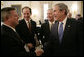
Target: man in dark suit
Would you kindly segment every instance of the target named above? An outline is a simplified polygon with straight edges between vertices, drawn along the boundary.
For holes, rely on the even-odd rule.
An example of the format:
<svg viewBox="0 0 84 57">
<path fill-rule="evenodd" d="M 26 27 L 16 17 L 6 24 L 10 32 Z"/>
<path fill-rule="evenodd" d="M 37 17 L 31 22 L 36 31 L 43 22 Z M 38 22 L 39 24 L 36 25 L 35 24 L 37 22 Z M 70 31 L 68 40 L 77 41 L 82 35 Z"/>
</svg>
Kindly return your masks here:
<svg viewBox="0 0 84 57">
<path fill-rule="evenodd" d="M 72 13 L 68 12 L 67 17 L 69 19 L 74 19 L 76 18 L 72 18 Z"/>
<path fill-rule="evenodd" d="M 16 30 L 22 39 L 26 44 L 27 42 L 31 50 L 34 50 L 35 45 L 36 45 L 34 37 L 34 35 L 36 32 L 36 22 L 33 21 L 30 17 L 32 13 L 31 10 L 32 9 L 28 7 L 24 7 L 23 9 L 22 7 L 23 19 L 18 22 L 20 23 L 16 26 Z"/>
<path fill-rule="evenodd" d="M 42 24 L 41 27 L 41 36 L 42 44 L 45 45 L 46 45 L 47 41 L 48 40 L 51 29 L 51 27 L 54 23 L 54 22 L 53 9 L 48 9 L 47 14 L 48 21 Z"/>
<path fill-rule="evenodd" d="M 50 37 L 48 41 L 48 45 L 46 47 L 45 52 L 47 56 L 83 56 L 83 50 L 82 52 L 83 48 L 83 27 L 79 25 L 82 25 L 75 20 L 71 19 L 68 19 L 67 17 L 68 9 L 67 5 L 66 5 L 62 3 L 59 3 L 55 5 L 53 9 L 54 11 L 54 16 L 57 21 L 53 26 L 51 30 L 51 32 Z"/>
<path fill-rule="evenodd" d="M 82 18 L 81 14 L 77 14 L 76 16 L 76 20 L 78 20 L 78 21 L 83 23 L 83 16 Z"/>
<path fill-rule="evenodd" d="M 37 56 L 35 55 L 40 56 L 42 54 L 41 51 L 37 50 L 34 52 L 30 52 L 28 45 L 26 44 L 25 43 L 19 36 L 16 32 L 15 29 L 15 27 L 18 23 L 18 15 L 15 9 L 15 8 L 10 7 L 6 7 L 6 8 L 1 9 L 1 16 L 3 23 L 3 25 L 1 27 L 1 56 Z"/>
</svg>

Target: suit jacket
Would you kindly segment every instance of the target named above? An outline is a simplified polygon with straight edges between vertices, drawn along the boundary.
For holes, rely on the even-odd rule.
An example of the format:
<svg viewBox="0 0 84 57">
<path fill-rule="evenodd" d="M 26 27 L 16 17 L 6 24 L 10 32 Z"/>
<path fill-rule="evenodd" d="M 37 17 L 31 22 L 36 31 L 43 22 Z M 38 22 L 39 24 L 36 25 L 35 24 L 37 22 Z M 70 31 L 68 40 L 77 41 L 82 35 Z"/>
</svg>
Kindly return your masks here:
<svg viewBox="0 0 84 57">
<path fill-rule="evenodd" d="M 49 38 L 50 31 L 49 22 L 45 22 L 47 23 L 43 23 L 41 26 L 41 39 L 44 46 L 45 44 Z"/>
<path fill-rule="evenodd" d="M 33 43 L 31 44 L 35 45 L 34 35 L 36 32 L 35 33 L 36 29 L 36 23 L 35 22 L 31 20 L 30 23 L 31 21 L 31 33 L 29 30 L 29 28 L 28 28 L 26 23 L 24 19 L 20 20 L 18 25 L 16 26 L 16 30 L 25 43 Z"/>
<path fill-rule="evenodd" d="M 83 28 L 80 23 L 79 23 L 75 20 L 71 19 L 67 19 L 65 28 L 62 40 L 62 43 L 61 44 L 59 43 L 58 30 L 56 27 L 53 29 L 53 32 L 51 32 L 50 37 L 48 41 L 48 44 L 44 50 L 45 50 L 45 54 L 48 56 L 78 56 L 76 55 L 80 56 L 83 55 L 83 50 L 82 52 L 83 48 Z M 54 26 L 56 26 L 57 23 L 56 22 Z"/>
<path fill-rule="evenodd" d="M 29 53 L 26 52 L 24 48 L 24 44 L 26 43 L 22 42 L 22 40 L 18 37 L 20 36 L 17 36 L 16 32 L 15 32 L 10 28 L 4 25 L 2 25 L 1 30 L 1 55 L 4 56 L 29 56 Z"/>
<path fill-rule="evenodd" d="M 81 17 L 77 20 L 82 23 L 83 23 L 83 17 Z"/>
</svg>

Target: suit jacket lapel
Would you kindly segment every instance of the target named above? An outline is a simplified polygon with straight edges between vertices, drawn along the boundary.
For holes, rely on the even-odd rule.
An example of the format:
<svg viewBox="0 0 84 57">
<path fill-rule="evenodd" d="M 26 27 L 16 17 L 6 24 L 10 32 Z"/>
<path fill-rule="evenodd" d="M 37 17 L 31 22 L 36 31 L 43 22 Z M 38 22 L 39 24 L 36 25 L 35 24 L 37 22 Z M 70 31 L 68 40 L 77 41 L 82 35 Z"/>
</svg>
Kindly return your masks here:
<svg viewBox="0 0 84 57">
<path fill-rule="evenodd" d="M 30 20 L 31 26 L 31 32 L 33 28 L 34 27 L 33 22 L 34 21 Z"/>
<path fill-rule="evenodd" d="M 26 23 L 24 19 L 22 21 L 21 27 L 22 25 L 23 29 L 29 31 L 29 30 Z"/>
<path fill-rule="evenodd" d="M 8 35 L 12 37 L 10 38 L 12 38 L 22 43 L 23 43 L 21 39 L 19 38 L 21 37 L 17 37 L 20 35 L 17 36 L 16 32 L 14 31 L 10 28 L 4 25 L 3 24 L 3 29 L 4 27 L 5 31 L 7 31 Z M 11 33 L 11 34 L 10 35 L 10 33 Z"/>
<path fill-rule="evenodd" d="M 50 33 L 50 29 L 49 22 L 45 25 L 47 25 L 47 28 Z"/>
<path fill-rule="evenodd" d="M 56 37 L 57 40 L 58 38 L 58 23 L 57 21 L 54 25 L 53 23 L 53 27 L 51 29 L 51 34 L 55 37 Z"/>
<path fill-rule="evenodd" d="M 64 36 L 67 36 L 71 28 L 71 24 L 69 19 L 67 19 L 64 31 L 63 38 L 63 39 L 67 37 Z"/>
</svg>

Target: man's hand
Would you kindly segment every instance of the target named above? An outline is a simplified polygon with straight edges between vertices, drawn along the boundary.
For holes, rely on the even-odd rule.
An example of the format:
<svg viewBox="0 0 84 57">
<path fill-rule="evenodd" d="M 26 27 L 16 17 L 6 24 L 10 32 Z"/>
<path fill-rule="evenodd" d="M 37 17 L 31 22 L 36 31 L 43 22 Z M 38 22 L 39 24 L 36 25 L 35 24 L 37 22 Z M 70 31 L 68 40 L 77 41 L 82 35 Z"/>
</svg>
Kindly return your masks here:
<svg viewBox="0 0 84 57">
<path fill-rule="evenodd" d="M 34 47 L 32 43 L 29 43 L 27 44 L 29 49 L 32 49 Z"/>
<path fill-rule="evenodd" d="M 37 49 L 35 50 L 36 56 L 40 56 L 44 53 L 43 49 Z"/>
</svg>

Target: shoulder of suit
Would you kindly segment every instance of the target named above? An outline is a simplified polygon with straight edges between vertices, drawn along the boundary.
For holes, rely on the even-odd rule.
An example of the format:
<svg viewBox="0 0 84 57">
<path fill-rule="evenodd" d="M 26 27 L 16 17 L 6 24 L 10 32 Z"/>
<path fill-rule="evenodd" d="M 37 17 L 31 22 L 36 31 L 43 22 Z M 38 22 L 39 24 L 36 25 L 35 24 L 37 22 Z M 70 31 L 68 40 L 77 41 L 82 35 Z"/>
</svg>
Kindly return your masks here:
<svg viewBox="0 0 84 57">
<path fill-rule="evenodd" d="M 32 20 L 31 19 L 31 23 L 35 25 L 36 25 L 36 22 Z"/>
<path fill-rule="evenodd" d="M 74 25 L 78 25 L 78 23 L 76 19 L 70 18 L 72 19 L 67 19 L 67 23 Z"/>
<path fill-rule="evenodd" d="M 20 20 L 18 21 L 20 22 L 24 21 L 26 20 L 22 19 Z"/>
<path fill-rule="evenodd" d="M 20 21 L 19 19 L 19 24 L 22 24 L 26 22 L 24 21 L 26 20 L 22 19 Z"/>
<path fill-rule="evenodd" d="M 10 34 L 11 32 L 9 31 L 14 31 L 12 29 L 4 25 L 2 25 L 1 28 L 1 34 Z"/>
<path fill-rule="evenodd" d="M 37 23 L 35 21 L 31 19 L 31 22 Z"/>
<path fill-rule="evenodd" d="M 40 26 L 45 26 L 49 24 L 49 22 L 45 22 L 47 23 L 44 23 Z"/>
<path fill-rule="evenodd" d="M 67 20 L 71 22 L 76 22 L 78 21 L 74 18 L 68 18 Z"/>
<path fill-rule="evenodd" d="M 18 21 L 20 22 L 18 23 L 20 24 L 16 25 L 16 30 L 19 26 L 23 26 L 22 25 L 25 21 L 26 20 L 22 19 Z"/>
<path fill-rule="evenodd" d="M 1 35 L 3 35 L 5 31 L 4 28 L 5 30 L 4 25 L 2 25 L 1 28 Z"/>
</svg>

